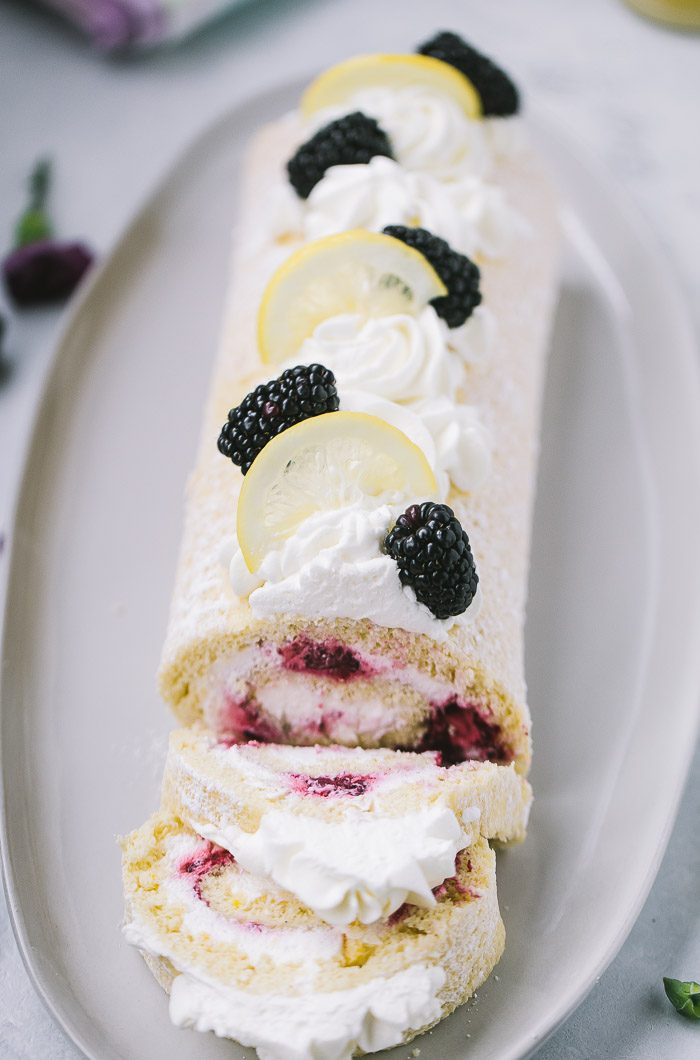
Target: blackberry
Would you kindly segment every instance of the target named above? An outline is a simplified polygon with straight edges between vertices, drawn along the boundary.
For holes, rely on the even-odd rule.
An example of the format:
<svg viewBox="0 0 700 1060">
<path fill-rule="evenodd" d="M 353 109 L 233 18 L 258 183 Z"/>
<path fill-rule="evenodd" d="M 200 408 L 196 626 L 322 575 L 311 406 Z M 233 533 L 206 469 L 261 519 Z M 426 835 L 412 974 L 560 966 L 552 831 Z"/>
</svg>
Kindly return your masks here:
<svg viewBox="0 0 700 1060">
<path fill-rule="evenodd" d="M 444 504 L 426 502 L 409 506 L 385 538 L 384 549 L 398 564 L 401 583 L 412 587 L 419 602 L 424 603 L 439 620 L 462 614 L 470 605 L 476 592 L 479 580 L 471 551 L 468 537 L 451 508 Z"/>
<path fill-rule="evenodd" d="M 227 420 L 221 430 L 218 441 L 218 450 L 240 468 L 245 475 L 256 457 L 270 440 L 288 428 L 306 419 L 338 410 L 339 401 L 333 373 L 319 363 L 307 366 L 301 365 L 286 370 L 277 378 L 265 384 L 260 384 L 244 398 L 240 405 L 230 410 Z"/>
<path fill-rule="evenodd" d="M 451 329 L 459 327 L 467 320 L 482 299 L 479 287 L 481 270 L 467 257 L 452 249 L 446 241 L 422 228 L 414 228 L 397 225 L 391 225 L 384 228 L 384 233 L 398 239 L 421 252 L 431 264 L 448 289 L 448 294 L 432 299 L 430 304 Z"/>
<path fill-rule="evenodd" d="M 298 195 L 305 199 L 331 166 L 343 164 L 358 164 L 367 163 L 377 155 L 393 158 L 390 141 L 375 119 L 356 111 L 331 122 L 323 127 L 299 148 L 287 164 L 289 179 Z"/>
<path fill-rule="evenodd" d="M 454 67 L 470 80 L 478 92 L 481 99 L 484 117 L 495 116 L 505 117 L 517 113 L 520 105 L 518 90 L 506 73 L 488 58 L 476 50 L 455 33 L 449 32 L 441 32 L 418 48 L 418 52 L 443 61 Z"/>
</svg>

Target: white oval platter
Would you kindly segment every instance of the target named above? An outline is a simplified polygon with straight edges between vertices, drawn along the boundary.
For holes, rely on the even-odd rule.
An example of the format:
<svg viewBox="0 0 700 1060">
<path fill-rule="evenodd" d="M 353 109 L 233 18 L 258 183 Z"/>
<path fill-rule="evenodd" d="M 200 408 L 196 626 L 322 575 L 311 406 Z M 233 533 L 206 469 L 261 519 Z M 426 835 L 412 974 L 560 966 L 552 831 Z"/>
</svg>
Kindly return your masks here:
<svg viewBox="0 0 700 1060">
<path fill-rule="evenodd" d="M 238 107 L 197 140 L 149 201 L 82 295 L 63 332 L 34 433 L 12 533 L 3 652 L 2 744 L 5 882 L 15 929 L 28 968 L 41 997 L 84 1054 L 94 1060 L 175 1060 L 252 1057 L 252 1051 L 171 1026 L 165 998 L 136 953 L 120 938 L 121 892 L 117 836 L 142 822 L 156 804 L 169 715 L 155 693 L 154 676 L 165 627 L 181 526 L 183 485 L 193 456 L 224 293 L 239 166 L 246 141 L 258 125 L 294 105 L 300 85 L 287 85 Z M 652 883 L 674 818 L 697 726 L 700 683 L 700 592 L 697 535 L 700 518 L 700 395 L 690 328 L 664 263 L 622 197 L 547 121 L 535 119 L 532 126 L 558 177 L 567 201 L 565 264 L 546 395 L 527 632 L 529 686 L 535 725 L 534 785 L 537 796 L 529 839 L 523 847 L 499 855 L 499 890 L 509 939 L 504 960 L 479 997 L 419 1042 L 422 1060 L 513 1060 L 527 1056 L 572 1010 L 620 947 Z"/>
</svg>

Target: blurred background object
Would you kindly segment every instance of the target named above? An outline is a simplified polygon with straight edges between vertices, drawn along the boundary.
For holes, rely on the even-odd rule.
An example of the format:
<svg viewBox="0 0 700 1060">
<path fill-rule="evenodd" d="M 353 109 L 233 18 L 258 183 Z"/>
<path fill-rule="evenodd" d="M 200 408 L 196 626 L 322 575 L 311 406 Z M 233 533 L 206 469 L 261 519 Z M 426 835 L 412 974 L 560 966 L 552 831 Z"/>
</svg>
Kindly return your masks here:
<svg viewBox="0 0 700 1060">
<path fill-rule="evenodd" d="M 29 200 L 15 227 L 14 244 L 2 262 L 3 277 L 7 291 L 16 305 L 25 307 L 60 301 L 71 295 L 94 259 L 92 253 L 85 244 L 76 242 L 59 242 L 53 238 L 53 228 L 47 210 L 47 200 L 52 178 L 51 160 L 44 158 L 38 161 L 31 172 L 28 183 Z"/>
<path fill-rule="evenodd" d="M 652 18 L 681 28 L 700 29 L 700 0 L 626 0 L 630 5 L 640 12 Z"/>
<path fill-rule="evenodd" d="M 87 35 L 98 49 L 106 51 L 120 50 L 131 47 L 145 47 L 180 38 L 241 0 L 41 0 L 68 19 Z"/>
</svg>

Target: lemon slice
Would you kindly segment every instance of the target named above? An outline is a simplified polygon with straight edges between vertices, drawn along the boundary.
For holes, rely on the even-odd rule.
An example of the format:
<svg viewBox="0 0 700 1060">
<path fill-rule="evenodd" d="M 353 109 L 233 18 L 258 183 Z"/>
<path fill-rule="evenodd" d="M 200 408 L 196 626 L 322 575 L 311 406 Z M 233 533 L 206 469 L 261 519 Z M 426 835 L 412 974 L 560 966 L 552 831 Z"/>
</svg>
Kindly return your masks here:
<svg viewBox="0 0 700 1060">
<path fill-rule="evenodd" d="M 294 533 L 303 521 L 316 512 L 334 510 L 367 498 L 376 498 L 384 502 L 413 498 L 424 499 L 437 494 L 437 483 L 425 455 L 404 433 L 378 417 L 364 413 L 340 411 L 310 418 L 284 431 L 265 446 L 245 476 L 239 498 L 237 518 L 237 536 L 242 555 L 249 570 L 255 571 L 268 551 L 277 548 Z"/>
<path fill-rule="evenodd" d="M 360 313 L 368 318 L 399 313 L 417 314 L 433 299 L 447 294 L 447 288 L 423 254 L 394 237 L 361 229 L 357 229 L 330 236 L 308 244 L 291 255 L 273 275 L 264 292 L 258 316 L 258 339 L 261 358 L 266 363 L 281 363 L 297 354 L 303 342 L 323 320 L 342 313 Z"/>
<path fill-rule="evenodd" d="M 337 64 L 320 75 L 306 90 L 301 101 L 302 114 L 308 118 L 321 109 L 346 104 L 359 91 L 377 87 L 395 89 L 412 86 L 421 86 L 447 95 L 458 104 L 469 118 L 478 119 L 482 114 L 481 100 L 477 91 L 467 77 L 442 60 L 419 54 L 376 54 L 359 56 Z"/>
</svg>

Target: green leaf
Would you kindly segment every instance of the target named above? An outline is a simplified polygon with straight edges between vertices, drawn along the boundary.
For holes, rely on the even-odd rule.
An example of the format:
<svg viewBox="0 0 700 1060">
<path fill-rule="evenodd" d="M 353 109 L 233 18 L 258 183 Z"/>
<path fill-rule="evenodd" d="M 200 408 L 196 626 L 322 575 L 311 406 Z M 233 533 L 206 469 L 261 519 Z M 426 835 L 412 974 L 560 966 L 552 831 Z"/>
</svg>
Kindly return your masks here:
<svg viewBox="0 0 700 1060">
<path fill-rule="evenodd" d="M 51 237 L 52 233 L 52 227 L 44 211 L 30 208 L 20 217 L 15 229 L 15 247 L 21 247 Z"/>
<path fill-rule="evenodd" d="M 15 229 L 15 247 L 18 248 L 51 237 L 52 233 L 52 227 L 46 209 L 46 203 L 51 184 L 52 172 L 50 159 L 45 158 L 40 160 L 35 164 L 28 181 L 29 203 L 17 222 Z"/>
<path fill-rule="evenodd" d="M 692 981 L 685 981 L 664 977 L 663 981 L 666 994 L 669 999 L 678 1012 L 689 1019 L 700 1020 L 700 984 Z"/>
</svg>

